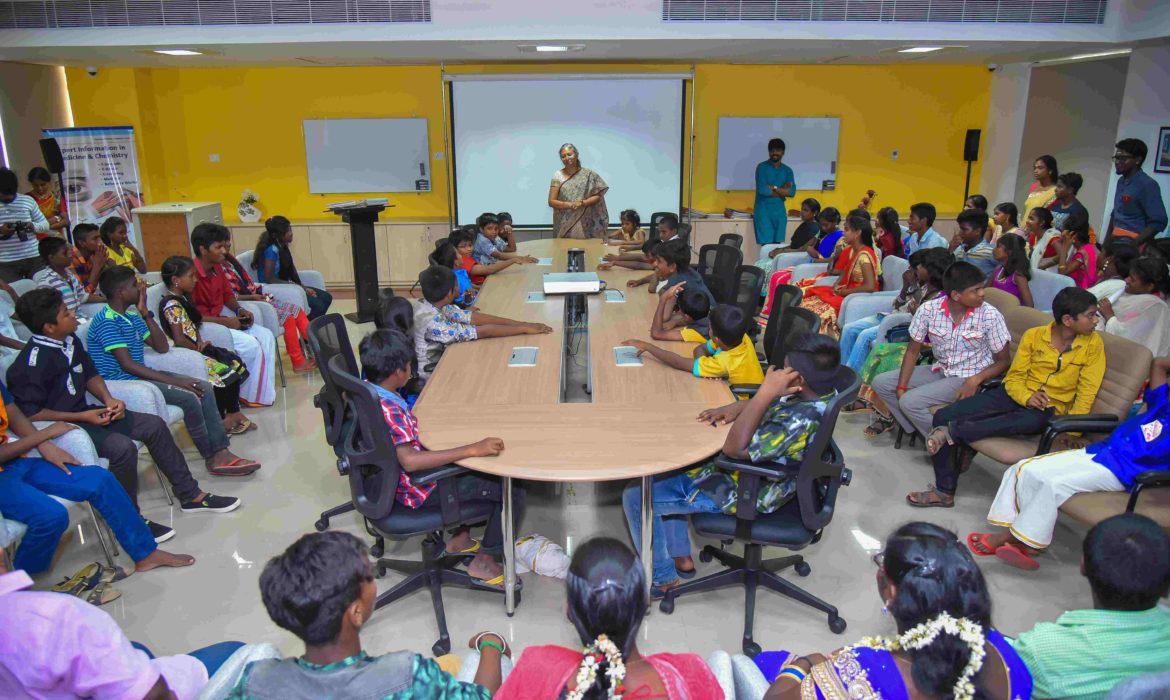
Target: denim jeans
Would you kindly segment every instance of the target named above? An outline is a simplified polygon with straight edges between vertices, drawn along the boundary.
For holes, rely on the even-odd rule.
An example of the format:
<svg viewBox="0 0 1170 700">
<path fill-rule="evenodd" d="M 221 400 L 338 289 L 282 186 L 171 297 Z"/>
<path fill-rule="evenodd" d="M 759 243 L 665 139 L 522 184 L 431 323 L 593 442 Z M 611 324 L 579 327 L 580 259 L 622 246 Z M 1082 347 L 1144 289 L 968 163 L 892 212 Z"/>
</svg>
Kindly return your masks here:
<svg viewBox="0 0 1170 700">
<path fill-rule="evenodd" d="M 198 380 L 204 396 L 200 397 L 194 393 L 185 389 L 180 389 L 175 385 L 189 385 L 193 378 L 165 371 L 161 373 L 175 378 L 175 383 L 150 382 L 160 389 L 167 404 L 176 406 L 183 410 L 184 421 L 192 441 L 205 460 L 229 446 L 229 440 L 224 429 L 212 385 L 205 380 Z"/>
<path fill-rule="evenodd" d="M 718 513 L 722 511 L 705 493 L 698 492 L 692 500 L 688 497 L 696 490 L 691 479 L 684 473 L 654 478 L 652 490 L 653 514 L 653 584 L 659 585 L 678 580 L 678 575 L 672 557 L 689 556 L 691 552 L 688 515 L 692 513 Z M 638 482 L 627 487 L 623 493 L 623 506 L 635 548 L 641 551 L 641 484 Z"/>
<path fill-rule="evenodd" d="M 877 334 L 877 329 L 882 319 L 876 314 L 848 323 L 843 327 L 840 342 L 841 357 L 845 364 L 856 371 L 860 371 L 871 349 Z"/>
</svg>

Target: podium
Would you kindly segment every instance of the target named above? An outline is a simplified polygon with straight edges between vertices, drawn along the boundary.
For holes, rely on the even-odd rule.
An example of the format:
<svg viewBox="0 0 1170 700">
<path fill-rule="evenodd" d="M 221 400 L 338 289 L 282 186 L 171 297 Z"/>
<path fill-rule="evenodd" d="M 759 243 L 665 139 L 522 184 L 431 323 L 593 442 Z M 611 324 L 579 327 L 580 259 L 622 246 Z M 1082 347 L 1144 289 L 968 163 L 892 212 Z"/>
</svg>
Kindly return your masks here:
<svg viewBox="0 0 1170 700">
<path fill-rule="evenodd" d="M 372 322 L 376 313 L 379 289 L 377 257 L 374 226 L 378 219 L 378 214 L 385 209 L 386 205 L 379 204 L 371 205 L 329 207 L 331 211 L 341 217 L 344 222 L 350 225 L 357 312 L 344 315 L 350 320 L 356 323 Z"/>
</svg>

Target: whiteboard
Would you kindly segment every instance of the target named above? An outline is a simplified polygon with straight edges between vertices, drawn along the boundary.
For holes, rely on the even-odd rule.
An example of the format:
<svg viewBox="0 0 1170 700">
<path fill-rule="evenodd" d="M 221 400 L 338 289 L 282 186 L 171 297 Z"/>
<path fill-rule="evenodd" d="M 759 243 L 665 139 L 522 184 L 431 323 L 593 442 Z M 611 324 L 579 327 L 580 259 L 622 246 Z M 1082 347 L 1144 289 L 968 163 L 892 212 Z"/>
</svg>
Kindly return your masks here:
<svg viewBox="0 0 1170 700">
<path fill-rule="evenodd" d="M 334 119 L 304 120 L 303 124 L 310 193 L 412 192 L 430 191 L 431 177 L 426 118 L 386 118 L 382 119 Z"/>
<path fill-rule="evenodd" d="M 716 190 L 755 190 L 755 166 L 768 158 L 767 143 L 771 138 L 782 138 L 785 142 L 786 150 L 783 162 L 793 169 L 797 190 L 821 190 L 823 180 L 836 180 L 840 119 L 836 117 L 719 117 Z"/>
</svg>

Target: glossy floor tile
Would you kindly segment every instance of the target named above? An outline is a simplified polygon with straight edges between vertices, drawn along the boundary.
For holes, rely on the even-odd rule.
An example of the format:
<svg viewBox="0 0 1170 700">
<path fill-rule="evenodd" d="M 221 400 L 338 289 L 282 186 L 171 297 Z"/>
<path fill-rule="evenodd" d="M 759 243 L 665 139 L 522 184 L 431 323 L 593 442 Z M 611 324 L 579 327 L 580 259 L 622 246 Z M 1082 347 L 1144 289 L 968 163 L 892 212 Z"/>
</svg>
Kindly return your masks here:
<svg viewBox="0 0 1170 700">
<path fill-rule="evenodd" d="M 232 479 L 208 476 L 188 446 L 193 473 L 206 490 L 243 499 L 243 507 L 228 515 L 185 514 L 168 505 L 144 456 L 140 502 L 147 517 L 173 525 L 178 535 L 163 548 L 196 556 L 194 567 L 137 574 L 119 585 L 124 597 L 106 607 L 131 638 L 145 643 L 157 653 L 177 653 L 226 639 L 273 642 L 289 654 L 301 653 L 298 640 L 271 623 L 260 600 L 257 581 L 264 563 L 304 532 L 311 532 L 321 510 L 348 500 L 347 482 L 336 473 L 333 454 L 324 441 L 321 418 L 311 399 L 320 387 L 320 375 L 293 375 L 273 407 L 246 411 L 261 430 L 232 439 L 235 452 L 261 460 L 265 467 L 250 477 Z M 984 518 L 1004 468 L 980 459 L 965 476 L 956 509 L 912 510 L 903 500 L 907 491 L 924 488 L 933 475 L 922 447 L 894 450 L 889 434 L 871 442 L 860 434 L 869 416 L 843 416 L 836 435 L 854 475 L 853 484 L 841 492 L 836 515 L 821 541 L 803 552 L 813 571 L 807 578 L 783 574 L 838 607 L 849 626 L 842 636 L 829 632 L 824 615 L 764 590 L 757 597 L 755 639 L 765 648 L 786 648 L 801 652 L 828 651 L 868 634 L 892 632 L 892 621 L 881 613 L 871 556 L 888 533 L 908 520 L 923 519 L 951 528 L 961 535 L 986 525 Z M 980 562 L 992 590 L 994 622 L 1007 635 L 1018 633 L 1067 609 L 1092 606 L 1087 584 L 1078 572 L 1081 533 L 1062 524 L 1040 571 L 1029 574 L 992 561 Z M 563 582 L 524 574 L 523 602 L 512 619 L 504 614 L 502 595 L 449 588 L 443 593 L 454 647 L 463 647 L 474 633 L 490 628 L 506 634 L 518 649 L 530 644 L 578 644 L 564 617 Z M 569 547 L 599 533 L 628 539 L 620 503 L 621 484 L 535 485 L 529 489 L 527 514 L 519 533 L 540 533 Z M 739 650 L 742 630 L 743 591 L 738 587 L 680 598 L 672 616 L 653 609 L 643 625 L 641 648 L 648 652 Z M 378 611 L 363 631 L 364 646 L 373 653 L 406 648 L 427 654 L 437 635 L 429 595 L 424 591 Z M 37 581 L 42 589 L 101 554 L 86 520 L 75 526 L 54 570 Z M 418 539 L 387 544 L 387 557 L 417 558 Z M 337 517 L 332 525 L 368 539 L 353 513 Z M 372 326 L 350 326 L 355 343 Z M 715 563 L 699 565 L 701 575 L 718 570 Z M 339 301 L 339 311 L 352 311 L 353 301 Z M 393 584 L 393 572 L 378 584 L 381 590 Z M 784 550 L 769 550 L 768 556 L 784 556 Z"/>
</svg>

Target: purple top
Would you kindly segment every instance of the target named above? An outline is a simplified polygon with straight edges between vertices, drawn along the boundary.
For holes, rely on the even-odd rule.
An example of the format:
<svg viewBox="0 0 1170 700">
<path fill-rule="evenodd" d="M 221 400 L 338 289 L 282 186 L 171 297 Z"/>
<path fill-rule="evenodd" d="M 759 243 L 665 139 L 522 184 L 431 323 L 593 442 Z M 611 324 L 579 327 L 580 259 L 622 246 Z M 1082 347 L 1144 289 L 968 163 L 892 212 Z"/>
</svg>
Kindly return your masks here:
<svg viewBox="0 0 1170 700">
<path fill-rule="evenodd" d="M 1015 279 L 1015 275 L 1007 275 L 1004 280 L 1004 267 L 1001 265 L 996 268 L 991 277 L 991 287 L 997 289 L 1004 291 L 1020 299 L 1020 291 Z"/>
<path fill-rule="evenodd" d="M 80 697 L 99 699 L 143 698 L 163 674 L 171 690 L 181 700 L 196 697 L 208 680 L 206 668 L 197 658 L 185 655 L 149 659 L 145 653 L 134 648 L 110 615 L 98 608 L 75 597 L 61 593 L 24 591 L 34 583 L 23 570 L 0 575 L 0 698 L 70 699 Z"/>
</svg>

